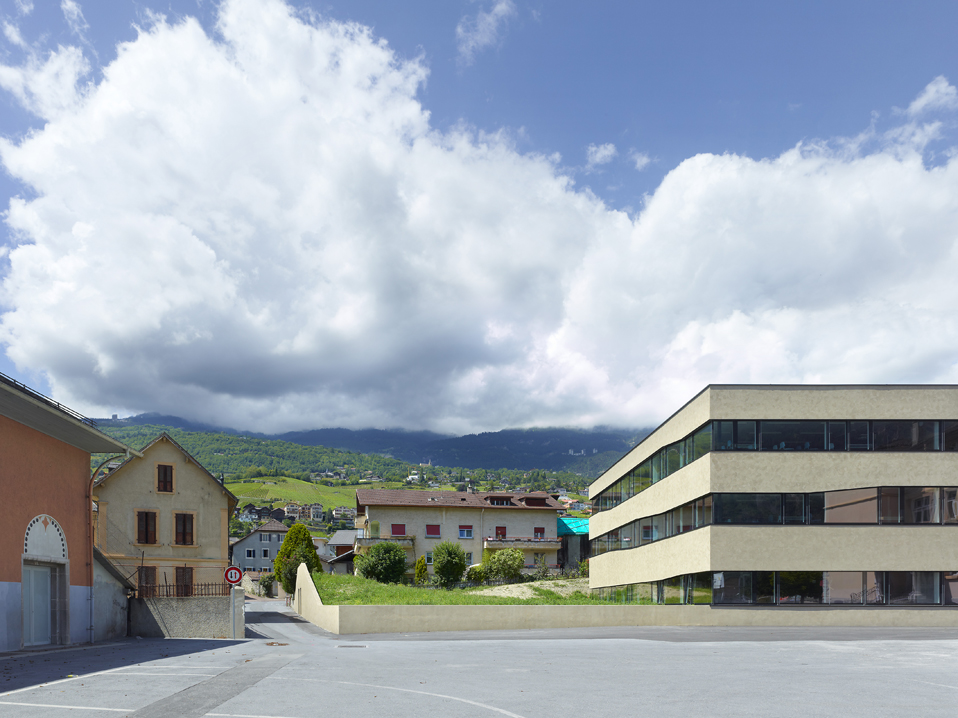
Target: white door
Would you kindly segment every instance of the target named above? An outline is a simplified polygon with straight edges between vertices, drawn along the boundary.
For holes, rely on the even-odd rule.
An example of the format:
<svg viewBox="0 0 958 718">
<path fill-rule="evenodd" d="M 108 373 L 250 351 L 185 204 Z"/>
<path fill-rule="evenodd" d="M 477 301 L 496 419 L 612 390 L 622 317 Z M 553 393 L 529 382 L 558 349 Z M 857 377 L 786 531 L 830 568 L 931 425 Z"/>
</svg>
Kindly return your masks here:
<svg viewBox="0 0 958 718">
<path fill-rule="evenodd" d="M 47 566 L 23 565 L 22 594 L 23 618 L 23 641 L 25 646 L 31 646 L 42 645 L 51 643 L 51 568 Z"/>
</svg>

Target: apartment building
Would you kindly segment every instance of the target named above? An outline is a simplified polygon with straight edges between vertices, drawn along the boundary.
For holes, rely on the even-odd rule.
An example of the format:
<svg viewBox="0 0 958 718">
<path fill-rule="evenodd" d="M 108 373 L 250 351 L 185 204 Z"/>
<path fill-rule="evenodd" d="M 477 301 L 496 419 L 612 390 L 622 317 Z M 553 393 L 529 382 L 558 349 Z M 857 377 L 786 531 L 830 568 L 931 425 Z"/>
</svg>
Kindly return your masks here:
<svg viewBox="0 0 958 718">
<path fill-rule="evenodd" d="M 356 552 L 362 554 L 375 544 L 384 541 L 396 543 L 405 549 L 410 565 L 423 555 L 431 573 L 433 547 L 446 540 L 459 543 L 466 554 L 467 564 L 480 563 L 484 549 L 518 548 L 523 551 L 526 567 L 532 570 L 538 557 L 553 568 L 557 568 L 557 552 L 562 545 L 557 533 L 557 516 L 563 507 L 550 495 L 542 492 L 521 494 L 505 492 L 473 493 L 441 491 L 390 490 L 356 490 L 357 529 Z"/>
<path fill-rule="evenodd" d="M 958 386 L 762 386 L 710 385 L 694 397 L 592 484 L 590 586 L 598 595 L 619 603 L 700 604 L 773 610 L 777 607 L 926 607 L 958 606 Z"/>
</svg>

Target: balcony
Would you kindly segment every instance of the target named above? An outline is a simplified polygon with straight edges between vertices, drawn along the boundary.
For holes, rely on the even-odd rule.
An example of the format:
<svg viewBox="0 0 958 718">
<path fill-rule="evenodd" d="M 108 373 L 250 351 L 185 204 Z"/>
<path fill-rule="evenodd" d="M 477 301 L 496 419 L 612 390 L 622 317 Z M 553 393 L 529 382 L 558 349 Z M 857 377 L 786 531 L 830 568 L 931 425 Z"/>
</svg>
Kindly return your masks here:
<svg viewBox="0 0 958 718">
<path fill-rule="evenodd" d="M 378 543 L 386 542 L 395 543 L 401 547 L 410 549 L 414 548 L 415 536 L 410 535 L 398 536 L 392 536 L 387 534 L 374 537 L 356 537 L 355 542 L 356 548 L 368 548 Z"/>
<path fill-rule="evenodd" d="M 494 549 L 513 548 L 547 550 L 557 550 L 561 548 L 561 539 L 554 537 L 511 537 L 492 536 L 484 538 L 483 548 Z"/>
</svg>

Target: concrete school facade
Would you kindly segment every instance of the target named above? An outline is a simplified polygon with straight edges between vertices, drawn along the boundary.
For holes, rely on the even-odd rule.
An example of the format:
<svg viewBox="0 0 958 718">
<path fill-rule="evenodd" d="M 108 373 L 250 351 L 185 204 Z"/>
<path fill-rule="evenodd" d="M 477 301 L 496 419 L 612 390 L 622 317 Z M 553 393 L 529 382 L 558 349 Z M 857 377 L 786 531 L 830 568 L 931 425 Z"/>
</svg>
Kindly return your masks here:
<svg viewBox="0 0 958 718">
<path fill-rule="evenodd" d="M 766 386 L 710 385 L 687 403 L 594 482 L 589 490 L 596 512 L 590 521 L 590 585 L 594 593 L 614 603 L 685 604 L 749 610 L 755 622 L 789 626 L 797 608 L 804 626 L 838 610 L 870 611 L 868 623 L 901 622 L 901 608 L 948 612 L 958 607 L 958 386 Z"/>
</svg>

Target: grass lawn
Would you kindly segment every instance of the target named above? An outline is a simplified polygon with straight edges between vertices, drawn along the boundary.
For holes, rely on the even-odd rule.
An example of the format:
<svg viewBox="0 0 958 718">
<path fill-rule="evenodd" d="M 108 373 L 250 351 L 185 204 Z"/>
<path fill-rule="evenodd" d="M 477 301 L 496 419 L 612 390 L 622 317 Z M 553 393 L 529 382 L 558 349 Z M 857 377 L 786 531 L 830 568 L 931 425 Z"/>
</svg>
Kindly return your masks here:
<svg viewBox="0 0 958 718">
<path fill-rule="evenodd" d="M 566 597 L 540 587 L 533 587 L 535 598 L 523 599 L 477 595 L 478 589 L 430 590 L 398 584 L 384 584 L 356 576 L 315 573 L 313 579 L 323 603 L 330 605 L 608 605 L 607 601 L 595 600 L 579 592 Z"/>
<path fill-rule="evenodd" d="M 356 488 L 371 489 L 398 488 L 402 485 L 397 482 L 379 482 L 363 484 L 356 486 L 332 487 L 287 477 L 262 477 L 257 479 L 237 482 L 226 482 L 225 487 L 239 498 L 241 506 L 248 502 L 258 505 L 263 505 L 272 501 L 295 502 L 302 504 L 319 503 L 328 508 L 339 506 L 355 507 Z"/>
</svg>

